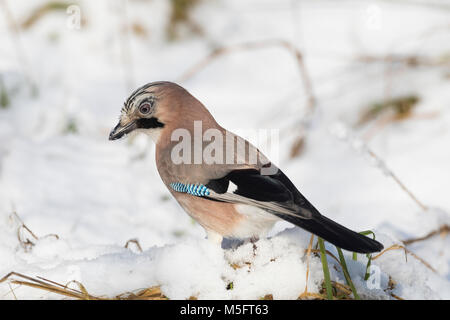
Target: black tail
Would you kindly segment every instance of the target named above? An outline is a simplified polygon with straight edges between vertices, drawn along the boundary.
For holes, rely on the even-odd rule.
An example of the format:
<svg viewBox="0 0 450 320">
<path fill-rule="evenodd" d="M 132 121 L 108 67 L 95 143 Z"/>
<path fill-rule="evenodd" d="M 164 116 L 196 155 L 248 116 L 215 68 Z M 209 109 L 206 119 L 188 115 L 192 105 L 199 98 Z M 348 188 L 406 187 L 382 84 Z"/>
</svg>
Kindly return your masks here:
<svg viewBox="0 0 450 320">
<path fill-rule="evenodd" d="M 361 253 L 370 253 L 380 251 L 384 248 L 382 244 L 370 238 L 355 232 L 321 215 L 313 215 L 312 219 L 306 219 L 289 215 L 280 215 L 280 217 L 308 231 L 341 248 L 349 251 Z"/>
</svg>

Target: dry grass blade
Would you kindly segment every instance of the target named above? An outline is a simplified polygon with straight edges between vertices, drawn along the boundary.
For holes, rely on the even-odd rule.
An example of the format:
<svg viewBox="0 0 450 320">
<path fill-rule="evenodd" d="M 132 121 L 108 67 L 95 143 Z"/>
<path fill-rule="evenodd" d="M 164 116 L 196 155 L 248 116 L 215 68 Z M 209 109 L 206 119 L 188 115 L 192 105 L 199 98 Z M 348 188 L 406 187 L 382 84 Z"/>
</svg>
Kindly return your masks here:
<svg viewBox="0 0 450 320">
<path fill-rule="evenodd" d="M 20 244 L 24 249 L 26 251 L 28 251 L 36 244 L 28 238 L 24 237 L 23 234 L 23 230 L 24 230 L 29 233 L 34 240 L 38 240 L 38 237 L 34 234 L 30 228 L 28 228 L 16 212 L 13 212 L 12 214 L 16 220 L 20 223 L 20 227 L 17 230 L 17 237 Z"/>
<path fill-rule="evenodd" d="M 136 293 L 130 293 L 122 294 L 118 296 L 116 296 L 116 299 L 121 300 L 169 300 L 166 296 L 162 294 L 160 287 L 156 286 L 154 287 L 147 288 L 141 290 Z"/>
<path fill-rule="evenodd" d="M 306 297 L 308 293 L 308 285 L 310 266 L 310 257 L 312 249 L 312 246 L 314 238 L 314 234 L 312 234 L 310 240 L 307 251 L 307 257 L 306 255 L 307 265 L 306 278 L 305 285 L 305 289 L 303 293 L 299 296 L 299 299 L 305 296 Z"/>
<path fill-rule="evenodd" d="M 409 254 L 415 258 L 423 264 L 428 268 L 435 273 L 437 273 L 436 269 L 435 269 L 427 262 L 422 258 L 418 256 L 414 253 L 407 249 L 405 246 L 397 244 L 395 244 L 390 247 L 385 249 L 374 257 L 371 259 L 373 260 L 377 259 L 388 251 L 401 249 L 405 251 L 405 259 L 407 259 L 407 254 Z"/>
<path fill-rule="evenodd" d="M 9 280 L 11 283 L 26 286 L 43 290 L 65 296 L 81 300 L 101 300 L 102 298 L 97 297 L 90 295 L 82 284 L 76 281 L 70 281 L 76 283 L 77 283 L 82 291 L 81 291 L 67 287 L 68 284 L 65 286 L 56 282 L 48 280 L 44 278 L 40 277 L 35 278 L 28 276 L 15 272 L 11 272 L 1 279 L 0 278 L 0 283 Z M 14 276 L 20 279 L 9 279 Z"/>
<path fill-rule="evenodd" d="M 69 3 L 57 1 L 50 1 L 34 9 L 30 15 L 21 23 L 21 27 L 24 29 L 28 29 L 29 28 L 36 24 L 36 22 L 40 20 L 46 15 L 50 13 L 55 11 L 59 11 L 65 13 L 66 9 L 71 4 Z"/>
<path fill-rule="evenodd" d="M 338 282 L 332 281 L 332 285 L 338 290 L 344 293 L 345 295 L 350 296 L 352 293 L 352 291 L 350 287 L 346 285 L 342 284 Z"/>
<path fill-rule="evenodd" d="M 304 292 L 296 299 L 299 300 L 325 300 L 325 299 L 322 295 L 315 293 L 308 292 Z"/>
<path fill-rule="evenodd" d="M 235 270 L 240 268 L 243 267 L 238 264 L 236 263 L 231 263 L 230 266 Z"/>
<path fill-rule="evenodd" d="M 85 296 L 82 294 L 80 294 L 68 289 L 62 289 L 54 286 L 48 285 L 44 285 L 36 283 L 18 280 L 12 280 L 11 283 L 21 285 L 23 285 L 43 290 L 72 298 L 78 299 L 81 300 L 86 300 Z M 89 300 L 93 300 L 96 298 L 91 298 L 93 299 L 89 299 Z"/>
<path fill-rule="evenodd" d="M 39 238 L 39 239 L 50 238 L 48 237 L 53 237 L 57 240 L 61 239 L 59 237 L 59 235 L 55 234 L 48 234 L 44 236 Z"/>
<path fill-rule="evenodd" d="M 300 134 L 294 141 L 292 145 L 290 150 L 289 157 L 292 159 L 297 157 L 300 155 L 301 155 L 305 148 L 305 143 L 304 134 Z"/>
<path fill-rule="evenodd" d="M 32 237 L 36 240 L 38 240 L 38 238 L 25 224 L 18 214 L 14 211 L 12 214 L 19 222 L 21 225 L 20 229 L 21 228 L 22 228 L 29 232 Z"/>
<path fill-rule="evenodd" d="M 136 246 L 138 250 L 138 251 L 142 253 L 143 251 L 141 246 L 138 240 L 139 239 L 131 239 L 127 241 L 124 247 L 127 248 L 128 248 L 130 243 L 134 243 Z"/>
<path fill-rule="evenodd" d="M 137 294 L 137 297 L 142 298 L 163 299 L 167 299 L 161 292 L 161 291 L 160 287 L 152 287 L 143 290 Z"/>
<path fill-rule="evenodd" d="M 397 283 L 395 282 L 391 276 L 389 276 L 389 279 L 388 286 L 384 291 L 390 295 L 392 297 L 398 300 L 404 300 L 404 299 L 398 296 L 391 292 L 395 289 Z"/>
<path fill-rule="evenodd" d="M 335 260 L 336 260 L 336 261 L 340 266 L 341 264 L 338 258 L 334 255 L 328 250 L 325 250 L 325 252 Z M 314 253 L 320 253 L 320 250 L 316 249 L 312 249 L 311 252 Z"/>
<path fill-rule="evenodd" d="M 395 244 L 385 249 L 375 256 L 371 258 L 373 259 L 371 260 L 375 260 L 377 259 L 381 256 L 385 254 L 387 252 L 393 250 L 401 249 L 405 250 L 405 258 L 407 254 L 406 249 L 404 246 L 397 244 Z"/>
<path fill-rule="evenodd" d="M 392 293 L 390 295 L 397 300 L 404 300 L 404 299 Z"/>
<path fill-rule="evenodd" d="M 91 300 L 90 297 L 91 297 L 87 291 L 83 284 L 76 280 L 71 280 L 71 281 L 67 283 L 64 287 L 64 289 L 68 289 L 68 287 L 71 283 L 75 283 L 79 288 L 81 291 L 83 295 L 84 300 Z"/>
<path fill-rule="evenodd" d="M 9 272 L 7 275 L 0 279 L 0 283 L 10 280 L 9 283 L 26 286 L 42 290 L 75 299 L 82 300 L 110 300 L 109 298 L 94 296 L 88 293 L 88 292 L 84 285 L 80 281 L 73 280 L 64 285 L 60 284 L 60 283 L 37 276 L 36 278 L 15 272 Z M 142 289 L 136 293 L 129 292 L 116 296 L 115 299 L 120 300 L 167 300 L 168 298 L 162 294 L 160 287 L 156 286 L 151 288 Z M 68 287 L 72 283 L 78 286 L 79 290 Z M 15 298 L 14 291 L 13 294 Z M 11 278 L 16 277 L 18 278 Z"/>
<path fill-rule="evenodd" d="M 362 125 L 370 121 L 387 112 L 393 112 L 391 121 L 401 120 L 410 117 L 414 108 L 419 101 L 419 97 L 414 95 L 410 95 L 412 96 L 396 97 L 398 98 L 388 99 L 379 103 L 374 103 L 362 113 L 357 125 Z"/>
<path fill-rule="evenodd" d="M 354 300 L 351 295 L 352 295 L 352 291 L 350 287 L 341 283 L 335 281 L 331 281 L 331 285 L 332 289 L 333 299 L 338 300 Z M 326 291 L 324 287 L 323 289 L 322 287 L 321 294 L 325 295 Z M 325 297 L 317 294 L 314 294 L 319 296 L 323 299 L 327 299 Z M 310 295 L 309 292 L 308 295 Z"/>
<path fill-rule="evenodd" d="M 423 241 L 428 239 L 437 235 L 439 235 L 443 237 L 447 236 L 450 231 L 450 226 L 448 225 L 444 225 L 435 230 L 430 232 L 426 235 L 422 237 L 414 238 L 409 239 L 402 241 L 405 245 L 408 245 L 417 242 Z"/>
<path fill-rule="evenodd" d="M 10 287 L 10 292 L 11 292 L 15 300 L 18 300 L 16 295 L 15 294 L 14 289 L 12 288 L 10 283 L 8 283 L 9 289 Z"/>
<path fill-rule="evenodd" d="M 31 239 L 23 235 L 25 230 L 29 235 L 31 235 L 32 239 L 36 241 L 40 239 L 50 237 L 54 237 L 59 240 L 59 236 L 56 234 L 50 234 L 43 236 L 45 237 L 40 237 L 36 236 L 33 232 L 23 221 L 15 211 L 14 210 L 11 216 L 15 218 L 19 223 L 20 225 L 18 229 L 17 230 L 17 237 L 19 242 L 24 249 L 25 251 L 29 251 L 35 244 Z"/>
</svg>

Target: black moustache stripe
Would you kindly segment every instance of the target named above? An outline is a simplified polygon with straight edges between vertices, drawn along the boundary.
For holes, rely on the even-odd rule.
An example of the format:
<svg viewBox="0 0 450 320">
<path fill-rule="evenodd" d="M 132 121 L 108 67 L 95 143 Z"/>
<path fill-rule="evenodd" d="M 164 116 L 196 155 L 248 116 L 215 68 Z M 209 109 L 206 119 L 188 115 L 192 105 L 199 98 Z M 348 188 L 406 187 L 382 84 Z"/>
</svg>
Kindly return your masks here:
<svg viewBox="0 0 450 320">
<path fill-rule="evenodd" d="M 163 128 L 161 127 L 164 127 L 164 124 L 158 121 L 158 119 L 154 117 L 150 117 L 152 118 L 142 118 L 137 120 L 136 123 L 136 127 L 140 129 Z"/>
</svg>

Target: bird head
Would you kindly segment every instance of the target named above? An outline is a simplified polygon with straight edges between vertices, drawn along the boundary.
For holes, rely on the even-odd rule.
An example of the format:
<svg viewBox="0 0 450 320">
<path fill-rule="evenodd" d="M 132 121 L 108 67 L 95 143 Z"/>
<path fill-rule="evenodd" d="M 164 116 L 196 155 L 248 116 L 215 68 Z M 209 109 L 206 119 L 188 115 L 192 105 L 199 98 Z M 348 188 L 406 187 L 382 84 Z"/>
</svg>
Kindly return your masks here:
<svg viewBox="0 0 450 320">
<path fill-rule="evenodd" d="M 152 82 L 154 83 L 149 83 L 139 88 L 132 93 L 125 102 L 122 108 L 119 122 L 112 130 L 109 136 L 109 140 L 116 140 L 121 138 L 130 133 L 135 131 L 147 133 L 151 136 L 157 135 L 165 126 L 164 114 L 165 104 L 171 99 L 167 99 L 170 95 L 167 94 L 171 87 L 176 85 L 169 82 Z"/>
<path fill-rule="evenodd" d="M 201 120 L 206 126 L 217 125 L 213 118 L 206 108 L 186 90 L 175 83 L 163 81 L 165 82 L 155 82 L 149 83 L 139 88 L 132 93 L 125 102 L 122 108 L 119 123 L 110 131 L 109 140 L 117 140 L 132 132 L 142 132 L 147 134 L 157 141 L 162 132 L 169 132 L 177 128 L 187 127 L 192 127 L 195 120 Z"/>
</svg>

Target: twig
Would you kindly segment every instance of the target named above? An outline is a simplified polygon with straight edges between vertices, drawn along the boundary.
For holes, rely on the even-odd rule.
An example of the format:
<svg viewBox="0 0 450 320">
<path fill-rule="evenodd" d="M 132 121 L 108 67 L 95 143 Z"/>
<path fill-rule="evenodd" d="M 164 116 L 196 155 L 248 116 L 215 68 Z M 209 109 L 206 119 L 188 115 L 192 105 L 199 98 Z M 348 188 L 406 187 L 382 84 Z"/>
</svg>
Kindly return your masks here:
<svg viewBox="0 0 450 320">
<path fill-rule="evenodd" d="M 280 47 L 285 49 L 290 52 L 295 59 L 298 66 L 298 70 L 302 79 L 304 90 L 308 97 L 308 108 L 312 111 L 315 107 L 316 100 L 313 91 L 311 79 L 306 69 L 302 53 L 292 44 L 286 40 L 278 39 L 271 39 L 269 40 L 259 41 L 242 43 L 240 44 L 220 47 L 215 49 L 208 55 L 200 61 L 192 66 L 179 77 L 177 81 L 183 82 L 193 77 L 197 73 L 199 72 L 216 59 L 226 54 L 235 53 L 233 52 L 268 48 L 273 47 Z"/>
<path fill-rule="evenodd" d="M 393 172 L 386 167 L 383 169 L 387 170 L 387 172 L 394 180 L 409 196 L 422 210 L 427 211 L 430 209 L 426 206 L 420 201 L 418 199 Z M 384 163 L 373 151 L 368 148 L 367 147 L 367 151 L 369 155 L 379 163 Z"/>
</svg>

